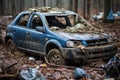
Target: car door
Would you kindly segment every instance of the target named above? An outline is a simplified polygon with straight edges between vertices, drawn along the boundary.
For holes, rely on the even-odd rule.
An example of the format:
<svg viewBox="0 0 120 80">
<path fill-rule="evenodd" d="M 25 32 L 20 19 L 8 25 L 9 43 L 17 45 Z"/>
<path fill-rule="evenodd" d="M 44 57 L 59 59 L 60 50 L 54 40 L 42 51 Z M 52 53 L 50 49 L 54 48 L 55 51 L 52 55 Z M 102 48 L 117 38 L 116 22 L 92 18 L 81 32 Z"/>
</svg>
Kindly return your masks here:
<svg viewBox="0 0 120 80">
<path fill-rule="evenodd" d="M 36 28 L 36 27 L 40 26 L 38 27 L 44 28 L 41 17 L 39 17 L 41 16 L 37 14 L 33 14 L 30 20 L 29 26 L 29 30 L 27 30 L 26 35 L 25 39 L 26 37 L 26 48 L 33 51 L 33 52 L 37 52 L 40 53 L 40 52 L 44 52 L 44 50 L 45 40 L 46 36 L 44 32 L 37 31 Z"/>
<path fill-rule="evenodd" d="M 18 17 L 15 24 L 12 28 L 13 28 L 12 31 L 13 34 L 15 38 L 14 38 L 17 46 L 19 47 L 17 48 L 25 48 L 25 37 L 27 26 L 27 22 L 29 17 L 29 13 L 25 13 L 27 14 L 23 14 Z"/>
</svg>

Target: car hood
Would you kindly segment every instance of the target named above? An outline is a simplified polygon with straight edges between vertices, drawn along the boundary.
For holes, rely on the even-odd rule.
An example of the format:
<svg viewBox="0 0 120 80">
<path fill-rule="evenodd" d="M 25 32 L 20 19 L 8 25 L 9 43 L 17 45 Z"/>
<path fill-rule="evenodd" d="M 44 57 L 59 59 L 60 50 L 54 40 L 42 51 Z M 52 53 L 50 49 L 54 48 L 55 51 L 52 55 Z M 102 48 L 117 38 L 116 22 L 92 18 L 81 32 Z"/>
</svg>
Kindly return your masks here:
<svg viewBox="0 0 120 80">
<path fill-rule="evenodd" d="M 64 38 L 70 39 L 73 40 L 90 40 L 103 39 L 104 37 L 104 39 L 109 37 L 109 35 L 105 33 L 91 33 L 93 32 L 89 33 L 74 33 L 60 32 L 56 32 L 58 31 L 54 32 L 58 35 L 63 37 Z"/>
</svg>

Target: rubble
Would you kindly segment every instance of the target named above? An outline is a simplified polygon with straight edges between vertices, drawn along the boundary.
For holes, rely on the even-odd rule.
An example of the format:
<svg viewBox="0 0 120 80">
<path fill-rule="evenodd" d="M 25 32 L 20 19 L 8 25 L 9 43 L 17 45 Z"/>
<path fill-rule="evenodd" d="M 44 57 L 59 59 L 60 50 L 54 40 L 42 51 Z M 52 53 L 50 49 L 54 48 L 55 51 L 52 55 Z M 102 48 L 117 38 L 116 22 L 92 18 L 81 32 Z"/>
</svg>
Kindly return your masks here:
<svg viewBox="0 0 120 80">
<path fill-rule="evenodd" d="M 19 78 L 23 79 L 24 77 L 24 80 L 28 80 L 29 77 L 29 80 L 33 79 L 34 77 L 35 79 L 36 80 L 40 79 L 45 80 L 54 80 L 52 79 L 57 80 L 76 80 L 75 77 L 75 70 L 78 69 L 78 71 L 81 69 L 82 70 L 86 73 L 85 77 L 81 77 L 81 79 L 95 80 L 99 80 L 104 78 L 106 74 L 105 74 L 103 69 L 101 69 L 85 66 L 80 67 L 76 67 L 60 65 L 55 65 L 47 63 L 44 63 L 39 60 L 34 59 L 33 57 L 29 57 L 26 55 L 20 52 L 17 52 L 17 54 L 15 53 L 13 54 L 7 52 L 1 53 L 0 54 L 0 65 L 1 63 L 0 70 L 0 78 L 3 77 L 1 78 L 5 77 L 10 77 L 14 80 L 15 80 L 17 76 L 17 79 L 19 75 Z M 79 72 L 78 72 L 78 74 L 81 73 Z M 2 67 L 3 66 L 5 67 Z M 6 75 L 7 73 L 7 76 Z"/>
<path fill-rule="evenodd" d="M 54 8 L 46 6 L 47 7 L 40 7 L 30 8 L 26 11 L 31 11 L 31 12 L 35 11 L 42 12 L 52 12 L 57 11 L 61 12 L 66 10 L 63 8 L 54 7 Z"/>
<path fill-rule="evenodd" d="M 95 80 L 99 80 L 103 79 L 105 75 L 104 74 L 102 68 L 101 70 L 99 69 L 85 68 L 87 69 L 77 68 L 70 68 L 62 66 L 57 67 L 55 66 L 51 66 L 47 65 L 46 67 L 42 67 L 40 66 L 36 68 L 37 67 L 33 68 L 27 67 L 24 69 L 20 71 L 20 76 L 26 80 L 29 78 L 29 79 L 36 78 L 36 80 L 39 78 L 39 79 L 44 78 L 44 80 L 54 80 L 52 79 L 57 80 L 71 80 L 82 79 Z M 31 73 L 33 76 L 30 76 Z"/>
<path fill-rule="evenodd" d="M 114 41 L 114 42 L 120 42 L 120 33 L 119 35 L 120 31 L 120 27 L 119 24 L 120 26 L 120 21 L 116 21 L 118 20 L 114 21 L 113 23 L 106 23 L 108 24 L 104 23 L 100 23 L 102 22 L 96 24 L 96 23 L 93 22 L 92 25 L 98 28 L 100 28 L 104 29 L 104 31 L 111 34 L 112 38 Z M 119 46 L 120 43 L 118 44 Z"/>
</svg>

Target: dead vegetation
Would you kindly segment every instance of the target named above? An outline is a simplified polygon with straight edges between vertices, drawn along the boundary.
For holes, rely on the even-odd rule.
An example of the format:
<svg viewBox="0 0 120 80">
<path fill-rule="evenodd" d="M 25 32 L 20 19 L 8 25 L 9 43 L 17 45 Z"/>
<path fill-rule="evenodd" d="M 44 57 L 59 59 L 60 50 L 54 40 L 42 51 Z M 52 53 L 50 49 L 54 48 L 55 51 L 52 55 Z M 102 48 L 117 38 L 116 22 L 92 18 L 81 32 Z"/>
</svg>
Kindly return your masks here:
<svg viewBox="0 0 120 80">
<path fill-rule="evenodd" d="M 110 33 L 115 44 L 116 43 L 119 49 L 120 47 L 120 20 L 116 20 L 112 23 L 102 23 L 104 22 L 93 23 L 93 27 L 94 25 L 95 27 L 104 29 L 105 32 Z"/>
</svg>

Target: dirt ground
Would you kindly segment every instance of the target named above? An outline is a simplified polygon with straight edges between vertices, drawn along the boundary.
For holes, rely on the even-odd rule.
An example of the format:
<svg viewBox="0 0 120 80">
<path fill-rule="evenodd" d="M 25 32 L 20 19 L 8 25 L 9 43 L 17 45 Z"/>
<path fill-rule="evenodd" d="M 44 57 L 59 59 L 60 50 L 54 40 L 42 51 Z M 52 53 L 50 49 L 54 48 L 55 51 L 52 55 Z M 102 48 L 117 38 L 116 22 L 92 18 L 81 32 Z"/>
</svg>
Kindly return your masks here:
<svg viewBox="0 0 120 80">
<path fill-rule="evenodd" d="M 64 66 L 52 65 L 48 63 L 47 63 L 41 59 L 37 57 L 32 57 L 25 54 L 21 52 L 17 52 L 13 54 L 10 53 L 6 51 L 4 46 L 1 43 L 0 48 L 0 80 L 18 80 L 22 79 L 18 76 L 20 76 L 20 72 L 24 71 L 23 72 L 24 75 L 25 70 L 33 69 L 36 68 L 38 69 L 38 73 L 41 74 L 41 73 L 46 75 L 44 75 L 46 79 L 47 80 L 76 80 L 75 77 L 74 73 L 76 69 L 81 70 L 82 70 L 86 72 L 87 73 L 87 77 L 90 76 L 91 76 L 89 80 L 96 80 L 103 79 L 106 74 L 104 70 L 100 68 L 96 68 L 90 67 L 87 65 L 86 67 L 86 65 L 79 67 L 79 65 L 72 64 L 74 65 L 72 66 Z M 104 63 L 101 60 L 95 63 L 98 65 L 98 64 L 100 65 Z"/>
</svg>

